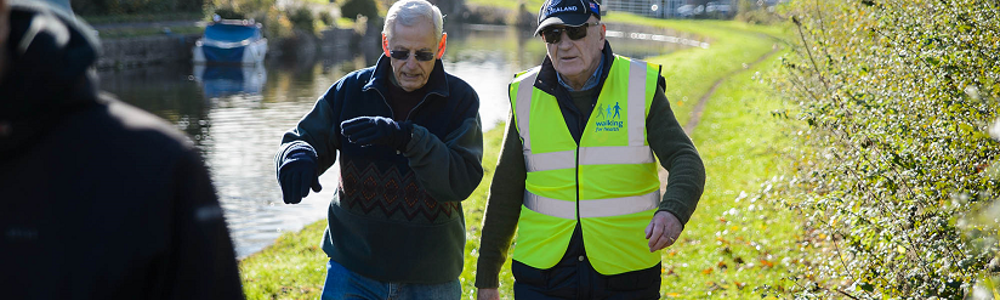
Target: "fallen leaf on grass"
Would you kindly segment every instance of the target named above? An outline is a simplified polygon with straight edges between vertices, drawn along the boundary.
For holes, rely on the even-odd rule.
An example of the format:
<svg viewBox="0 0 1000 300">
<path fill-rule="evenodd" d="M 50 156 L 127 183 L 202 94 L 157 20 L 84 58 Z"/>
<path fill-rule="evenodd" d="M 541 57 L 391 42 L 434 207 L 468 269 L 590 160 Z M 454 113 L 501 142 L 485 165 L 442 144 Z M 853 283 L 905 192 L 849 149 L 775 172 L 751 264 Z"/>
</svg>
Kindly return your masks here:
<svg viewBox="0 0 1000 300">
<path fill-rule="evenodd" d="M 663 273 L 667 276 L 678 276 L 678 274 L 674 272 L 674 267 L 670 267 L 670 269 L 663 268 L 662 273 Z"/>
<path fill-rule="evenodd" d="M 722 289 L 724 289 L 726 288 L 714 282 L 709 282 L 708 284 L 710 285 L 708 289 L 710 292 Z"/>
<path fill-rule="evenodd" d="M 714 269 L 710 267 L 701 271 L 701 273 L 706 275 L 711 274 L 714 270 Z"/>
<path fill-rule="evenodd" d="M 760 263 L 765 267 L 769 268 L 774 267 L 774 263 L 768 261 L 763 259 L 760 259 Z"/>
</svg>

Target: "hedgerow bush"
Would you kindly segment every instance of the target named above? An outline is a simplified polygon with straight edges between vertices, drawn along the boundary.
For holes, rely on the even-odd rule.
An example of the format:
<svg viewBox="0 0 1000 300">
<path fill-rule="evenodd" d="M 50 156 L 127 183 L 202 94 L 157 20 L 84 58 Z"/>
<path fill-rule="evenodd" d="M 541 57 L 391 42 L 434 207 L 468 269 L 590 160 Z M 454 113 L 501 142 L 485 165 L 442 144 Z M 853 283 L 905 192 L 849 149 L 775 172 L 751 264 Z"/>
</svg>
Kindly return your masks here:
<svg viewBox="0 0 1000 300">
<path fill-rule="evenodd" d="M 287 13 L 289 21 L 293 24 L 293 28 L 300 29 L 306 32 L 310 33 L 314 33 L 316 29 L 315 22 L 315 16 L 312 10 L 305 6 L 300 6 L 300 7 L 292 9 Z"/>
<path fill-rule="evenodd" d="M 370 19 L 378 18 L 380 9 L 377 2 L 374 0 L 343 0 L 341 7 L 342 16 L 355 20 L 356 20 L 358 16 L 364 16 Z"/>
<path fill-rule="evenodd" d="M 263 25 L 264 32 L 264 36 L 272 42 L 276 42 L 281 39 L 289 38 L 293 36 L 293 27 L 295 24 L 290 20 L 287 12 L 278 9 L 274 4 L 275 0 L 239 0 L 235 1 L 223 0 L 211 0 L 206 2 L 205 12 L 209 19 L 214 15 L 218 15 L 224 19 L 253 19 Z"/>
<path fill-rule="evenodd" d="M 798 40 L 793 53 L 781 60 L 787 75 L 774 81 L 792 105 L 790 110 L 771 113 L 801 128 L 794 137 L 801 147 L 793 155 L 798 174 L 769 182 L 764 196 L 782 201 L 803 215 L 808 229 L 799 242 L 801 247 L 816 250 L 796 261 L 799 267 L 795 293 L 801 298 L 904 299 L 971 299 L 978 283 L 990 298 L 998 292 L 994 284 L 1000 273 L 997 217 L 998 181 L 996 173 L 1000 144 L 987 133 L 1000 115 L 1000 4 L 994 0 L 859 0 L 825 1 L 793 1 L 785 13 L 793 20 Z"/>
</svg>

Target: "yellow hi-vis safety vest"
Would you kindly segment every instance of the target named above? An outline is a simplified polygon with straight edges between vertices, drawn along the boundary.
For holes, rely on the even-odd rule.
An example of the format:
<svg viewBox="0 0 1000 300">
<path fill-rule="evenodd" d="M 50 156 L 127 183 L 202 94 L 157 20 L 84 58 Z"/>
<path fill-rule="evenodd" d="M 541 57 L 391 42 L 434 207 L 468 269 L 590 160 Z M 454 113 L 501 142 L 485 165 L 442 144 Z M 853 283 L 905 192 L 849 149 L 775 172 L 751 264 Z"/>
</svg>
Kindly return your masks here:
<svg viewBox="0 0 1000 300">
<path fill-rule="evenodd" d="M 650 268 L 660 261 L 660 252 L 649 253 L 645 230 L 660 203 L 659 184 L 655 160 L 647 142 L 646 118 L 656 89 L 659 66 L 616 55 L 595 107 L 584 129 L 579 146 L 570 134 L 555 97 L 534 87 L 539 68 L 532 69 L 518 75 L 509 86 L 514 119 L 522 142 L 527 173 L 523 205 L 520 215 L 514 259 L 534 268 L 548 269 L 556 265 L 567 250 L 576 222 L 581 222 L 584 246 L 594 269 L 605 276 Z"/>
</svg>

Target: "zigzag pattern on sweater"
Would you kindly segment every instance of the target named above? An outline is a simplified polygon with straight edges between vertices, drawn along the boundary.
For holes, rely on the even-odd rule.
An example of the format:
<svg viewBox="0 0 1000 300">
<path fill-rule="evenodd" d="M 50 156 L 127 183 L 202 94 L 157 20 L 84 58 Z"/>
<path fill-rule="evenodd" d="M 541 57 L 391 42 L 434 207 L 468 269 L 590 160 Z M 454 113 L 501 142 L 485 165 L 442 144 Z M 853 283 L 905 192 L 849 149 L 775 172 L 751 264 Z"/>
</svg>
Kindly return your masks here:
<svg viewBox="0 0 1000 300">
<path fill-rule="evenodd" d="M 361 171 L 352 161 L 342 161 L 341 179 L 340 186 L 343 192 L 340 202 L 341 207 L 367 216 L 421 223 L 440 223 L 459 217 L 460 204 L 456 202 L 440 203 L 419 186 L 413 172 L 408 172 L 404 175 L 394 166 L 383 172 L 374 164 L 369 164 Z"/>
</svg>

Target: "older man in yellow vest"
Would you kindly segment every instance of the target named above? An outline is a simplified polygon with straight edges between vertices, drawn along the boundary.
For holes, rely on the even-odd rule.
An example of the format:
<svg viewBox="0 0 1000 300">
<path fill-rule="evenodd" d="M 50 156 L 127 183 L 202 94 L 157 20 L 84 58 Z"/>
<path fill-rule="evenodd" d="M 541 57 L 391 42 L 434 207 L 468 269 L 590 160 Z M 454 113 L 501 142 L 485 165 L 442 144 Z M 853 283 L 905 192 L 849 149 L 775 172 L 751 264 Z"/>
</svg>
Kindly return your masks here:
<svg viewBox="0 0 1000 300">
<path fill-rule="evenodd" d="M 517 241 L 513 256 L 514 296 L 519 299 L 658 299 L 661 279 L 661 250 L 674 244 L 692 214 L 703 191 L 705 178 L 704 167 L 695 147 L 676 120 L 663 93 L 667 83 L 659 74 L 660 66 L 613 54 L 609 43 L 605 40 L 606 26 L 600 22 L 600 5 L 592 0 L 549 0 L 541 6 L 537 33 L 546 43 L 547 55 L 542 65 L 518 74 L 508 88 L 512 110 L 488 201 L 476 280 L 479 299 L 498 299 L 498 274 L 516 229 Z M 655 155 L 669 172 L 667 191 L 661 197 Z"/>
</svg>

